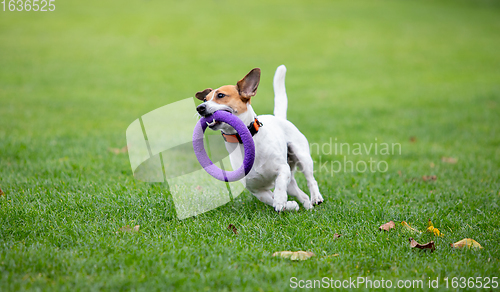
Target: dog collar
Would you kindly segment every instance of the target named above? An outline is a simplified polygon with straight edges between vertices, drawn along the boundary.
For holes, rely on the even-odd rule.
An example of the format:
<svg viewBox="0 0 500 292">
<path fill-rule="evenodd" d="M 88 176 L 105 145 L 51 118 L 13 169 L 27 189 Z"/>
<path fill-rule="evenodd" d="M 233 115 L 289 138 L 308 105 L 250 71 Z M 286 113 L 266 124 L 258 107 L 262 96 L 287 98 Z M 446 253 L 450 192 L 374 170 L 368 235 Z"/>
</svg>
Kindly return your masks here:
<svg viewBox="0 0 500 292">
<path fill-rule="evenodd" d="M 238 143 L 242 144 L 243 143 L 239 134 L 238 133 L 234 134 L 225 134 L 225 133 L 221 131 L 223 137 L 226 142 L 231 143 Z M 258 132 L 260 128 L 263 125 L 256 117 L 253 122 L 247 127 L 251 133 L 252 137 Z"/>
</svg>

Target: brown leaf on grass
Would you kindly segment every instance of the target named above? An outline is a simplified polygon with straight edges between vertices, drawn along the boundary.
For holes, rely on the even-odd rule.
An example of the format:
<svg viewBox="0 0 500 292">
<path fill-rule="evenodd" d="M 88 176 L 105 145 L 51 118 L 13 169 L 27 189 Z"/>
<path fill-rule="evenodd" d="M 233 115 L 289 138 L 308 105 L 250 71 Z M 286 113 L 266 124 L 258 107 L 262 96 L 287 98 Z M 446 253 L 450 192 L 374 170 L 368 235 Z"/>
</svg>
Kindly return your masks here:
<svg viewBox="0 0 500 292">
<path fill-rule="evenodd" d="M 276 252 L 272 254 L 273 257 L 277 256 L 279 257 L 286 258 L 290 258 L 290 260 L 306 260 L 315 255 L 313 252 L 299 251 L 294 252 L 290 251 L 279 251 L 281 252 Z"/>
<path fill-rule="evenodd" d="M 388 231 L 391 229 L 395 228 L 395 224 L 392 220 L 384 224 L 379 227 L 379 230 L 383 230 Z"/>
<path fill-rule="evenodd" d="M 421 233 L 421 232 L 414 228 L 410 226 L 407 222 L 403 221 L 401 223 L 403 226 L 404 227 L 409 231 L 420 233 Z"/>
<path fill-rule="evenodd" d="M 423 175 L 425 176 L 422 176 L 423 181 L 434 181 L 438 178 L 437 177 L 436 175 L 427 175 L 429 176 Z"/>
<path fill-rule="evenodd" d="M 417 139 L 416 138 L 415 136 L 411 136 L 409 140 L 410 140 L 411 143 L 415 143 Z"/>
<path fill-rule="evenodd" d="M 0 189 L 0 196 L 4 196 L 5 195 L 3 191 Z"/>
<path fill-rule="evenodd" d="M 450 244 L 451 247 L 454 248 L 462 248 L 466 247 L 471 248 L 477 248 L 482 249 L 483 247 L 476 241 L 470 238 L 466 238 L 464 239 L 459 241 L 455 243 Z"/>
<path fill-rule="evenodd" d="M 420 244 L 413 239 L 414 238 L 409 238 L 409 240 L 411 248 L 415 248 L 427 250 L 428 248 L 431 252 L 435 250 L 435 248 L 434 241 L 431 241 L 425 244 Z"/>
<path fill-rule="evenodd" d="M 122 227 L 118 230 L 121 232 L 128 233 L 134 232 L 138 232 L 140 227 L 140 225 L 136 225 L 133 227 L 132 227 L 128 225 Z M 117 231 L 116 233 L 118 233 Z"/>
<path fill-rule="evenodd" d="M 458 159 L 457 158 L 447 157 L 443 157 L 442 156 L 441 161 L 447 163 L 454 164 L 458 162 Z"/>
<path fill-rule="evenodd" d="M 107 149 L 115 154 L 126 153 L 128 151 L 128 147 L 126 146 L 125 146 L 121 148 L 109 148 Z"/>
<path fill-rule="evenodd" d="M 238 234 L 237 232 L 237 228 L 232 224 L 228 224 L 230 225 L 226 228 L 231 231 L 235 234 L 237 235 Z"/>
</svg>

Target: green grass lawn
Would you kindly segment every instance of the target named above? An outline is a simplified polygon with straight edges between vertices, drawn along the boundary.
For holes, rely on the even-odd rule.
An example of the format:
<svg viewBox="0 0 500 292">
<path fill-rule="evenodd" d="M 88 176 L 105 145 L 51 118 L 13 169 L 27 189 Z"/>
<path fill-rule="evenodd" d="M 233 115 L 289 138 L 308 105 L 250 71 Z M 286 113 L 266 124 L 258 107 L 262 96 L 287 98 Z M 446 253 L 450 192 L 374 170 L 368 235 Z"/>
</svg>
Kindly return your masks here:
<svg viewBox="0 0 500 292">
<path fill-rule="evenodd" d="M 428 291 L 427 280 L 438 277 L 441 290 L 454 277 L 500 277 L 500 5 L 493 1 L 246 1 L 57 1 L 55 12 L 20 12 L 0 11 L 0 187 L 4 193 L 0 198 L 0 291 L 33 290 L 78 290 L 275 291 L 290 289 L 290 278 L 318 280 L 324 277 L 341 280 L 365 276 L 373 280 L 423 280 Z M 116 154 L 108 149 L 126 146 L 125 131 L 131 122 L 151 110 L 194 95 L 199 90 L 235 82 L 256 66 L 263 70 L 259 92 L 251 103 L 258 114 L 273 113 L 272 77 L 278 64 L 287 65 L 288 118 L 308 137 L 310 143 L 328 143 L 331 137 L 339 143 L 401 143 L 401 155 L 345 155 L 351 161 L 385 160 L 390 168 L 385 172 L 315 172 L 325 202 L 313 210 L 278 214 L 246 192 L 227 204 L 209 212 L 180 221 L 166 185 L 139 182 L 133 178 L 127 153 Z M 298 262 L 271 257 L 274 251 L 313 251 L 317 256 Z M 425 230 L 429 218 L 445 236 L 405 232 L 398 223 L 405 220 L 418 230 Z M 478 250 L 453 250 L 448 244 L 471 237 L 485 248 Z M 408 242 L 410 236 L 422 244 L 434 239 L 437 248 L 433 253 L 411 249 Z M 312 153 L 314 160 L 343 161 L 344 155 Z M 141 225 L 138 233 L 115 233 L 124 225 Z M 396 221 L 397 229 L 381 233 L 377 227 L 391 220 Z M 307 191 L 305 179 L 299 174 L 299 187 Z M 229 224 L 237 226 L 238 236 L 227 230 Z M 457 158 L 457 163 L 442 162 L 441 157 Z M 436 181 L 421 180 L 425 175 L 436 175 Z"/>
</svg>

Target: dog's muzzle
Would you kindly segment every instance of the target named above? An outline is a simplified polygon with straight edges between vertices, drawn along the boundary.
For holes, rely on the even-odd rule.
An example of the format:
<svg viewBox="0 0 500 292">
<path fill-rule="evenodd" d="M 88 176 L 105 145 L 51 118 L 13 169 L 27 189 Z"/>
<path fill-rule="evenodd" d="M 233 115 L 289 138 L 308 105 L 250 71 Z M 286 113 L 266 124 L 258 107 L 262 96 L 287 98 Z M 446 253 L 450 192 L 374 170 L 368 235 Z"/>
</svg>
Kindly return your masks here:
<svg viewBox="0 0 500 292">
<path fill-rule="evenodd" d="M 205 117 L 212 115 L 214 112 L 212 107 L 212 109 L 204 103 L 203 103 L 196 107 L 197 112 L 200 116 Z M 206 122 L 207 126 L 212 129 L 223 122 L 212 120 L 212 122 Z M 225 106 L 221 106 L 223 107 L 216 109 L 222 111 L 226 111 L 232 114 L 235 112 L 231 109 L 232 108 Z"/>
<path fill-rule="evenodd" d="M 199 115 L 205 118 L 206 117 L 212 114 L 207 111 L 207 107 L 205 103 L 202 103 L 196 108 Z M 207 126 L 212 129 L 218 124 L 220 124 L 221 123 L 215 120 L 210 121 L 212 122 L 206 122 Z"/>
<path fill-rule="evenodd" d="M 207 111 L 207 107 L 205 103 L 203 103 L 199 105 L 196 109 L 198 113 L 199 114 L 204 117 L 208 115 Z"/>
</svg>

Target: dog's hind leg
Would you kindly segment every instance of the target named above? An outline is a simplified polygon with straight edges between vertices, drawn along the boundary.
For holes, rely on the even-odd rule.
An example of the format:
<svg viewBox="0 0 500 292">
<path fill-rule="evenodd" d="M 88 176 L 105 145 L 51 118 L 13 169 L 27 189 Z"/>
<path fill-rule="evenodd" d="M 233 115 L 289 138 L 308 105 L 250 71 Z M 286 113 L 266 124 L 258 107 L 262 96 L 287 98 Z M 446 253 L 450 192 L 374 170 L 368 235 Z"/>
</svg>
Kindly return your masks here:
<svg viewBox="0 0 500 292">
<path fill-rule="evenodd" d="M 324 200 L 319 190 L 317 182 L 314 177 L 313 174 L 313 170 L 311 166 L 310 170 L 303 171 L 306 178 L 311 195 L 311 201 L 312 205 L 317 205 L 321 204 Z"/>
<path fill-rule="evenodd" d="M 319 188 L 317 182 L 314 177 L 313 172 L 313 166 L 312 157 L 311 159 L 309 155 L 308 158 L 304 158 L 311 161 L 309 162 L 311 163 L 307 163 L 302 172 L 303 172 L 306 179 L 311 196 L 311 201 L 312 205 L 317 205 L 321 204 L 324 200 L 319 190 Z"/>
<path fill-rule="evenodd" d="M 292 177 L 290 183 L 288 184 L 287 191 L 288 194 L 296 197 L 299 201 L 304 207 L 306 209 L 312 209 L 313 207 L 310 200 L 308 195 L 299 188 L 295 179 L 292 173 Z"/>
<path fill-rule="evenodd" d="M 305 145 L 289 145 L 289 151 L 291 151 L 298 161 L 296 165 L 299 170 L 303 173 L 307 181 L 308 186 L 311 196 L 311 205 L 317 205 L 321 204 L 324 200 L 319 190 L 317 182 L 314 177 L 313 167 L 314 167 L 313 161 L 309 153 L 309 149 L 307 146 L 307 140 Z"/>
<path fill-rule="evenodd" d="M 300 164 L 298 157 L 294 153 L 290 144 L 288 147 L 288 163 L 290 167 L 291 173 L 291 177 L 290 182 L 287 187 L 287 192 L 288 194 L 296 197 L 303 205 L 305 209 L 312 209 L 313 207 L 310 200 L 308 195 L 299 188 L 295 179 L 294 175 L 297 168 Z"/>
</svg>

